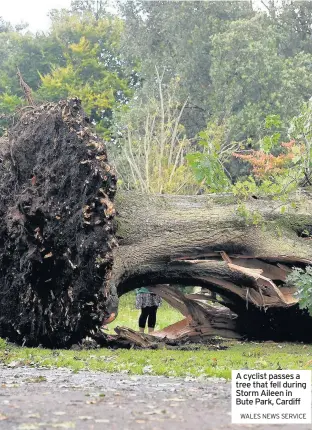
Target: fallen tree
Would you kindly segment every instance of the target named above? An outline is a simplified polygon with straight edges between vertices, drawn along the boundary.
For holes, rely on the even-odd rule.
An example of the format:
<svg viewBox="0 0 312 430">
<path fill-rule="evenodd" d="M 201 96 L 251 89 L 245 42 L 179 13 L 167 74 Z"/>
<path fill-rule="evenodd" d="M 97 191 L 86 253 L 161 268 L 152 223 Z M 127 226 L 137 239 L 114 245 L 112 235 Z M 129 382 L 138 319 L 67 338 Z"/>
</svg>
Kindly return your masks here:
<svg viewBox="0 0 312 430">
<path fill-rule="evenodd" d="M 312 241 L 301 237 L 303 231 L 312 229 L 312 199 L 308 193 L 298 193 L 282 215 L 279 203 L 258 199 L 245 202 L 245 211 L 258 214 L 259 224 L 253 224 L 239 215 L 235 198 L 231 195 L 169 196 L 142 195 L 130 192 L 117 192 L 115 203 L 116 175 L 108 163 L 104 143 L 95 136 L 77 100 L 29 108 L 0 144 L 0 336 L 28 345 L 67 346 L 89 335 L 95 336 L 104 319 L 117 312 L 118 302 L 117 297 L 139 286 L 150 286 L 186 317 L 182 322 L 154 335 L 163 340 L 175 338 L 202 341 L 217 335 L 221 337 L 311 341 L 312 318 L 298 307 L 295 287 L 286 285 L 286 277 L 293 266 L 304 267 L 312 263 Z M 185 296 L 174 288 L 175 284 L 202 286 L 201 294 Z M 211 298 L 210 291 L 217 293 L 217 299 Z M 126 331 L 119 331 L 125 340 Z M 118 213 L 115 219 L 115 205 Z M 128 332 L 131 341 L 133 333 Z"/>
<path fill-rule="evenodd" d="M 229 337 L 243 336 L 256 339 L 291 340 L 311 341 L 312 320 L 306 311 L 300 310 L 295 296 L 296 288 L 286 284 L 286 277 L 293 267 L 304 267 L 312 263 L 312 239 L 300 237 L 303 231 L 311 231 L 312 221 L 312 202 L 310 194 L 302 192 L 294 196 L 286 211 L 281 215 L 280 203 L 257 199 L 246 202 L 246 210 L 261 215 L 261 221 L 258 225 L 250 224 L 238 214 L 236 201 L 232 195 L 188 196 L 146 196 L 129 193 L 117 194 L 119 248 L 114 251 L 113 275 L 120 295 L 140 285 L 171 284 L 200 285 L 203 293 L 211 291 L 217 292 L 222 309 L 210 306 L 211 297 L 202 294 L 182 298 L 176 297 L 169 287 L 159 287 L 155 291 L 176 307 L 186 316 L 191 316 L 192 326 L 182 332 L 197 338 L 214 335 Z"/>
</svg>

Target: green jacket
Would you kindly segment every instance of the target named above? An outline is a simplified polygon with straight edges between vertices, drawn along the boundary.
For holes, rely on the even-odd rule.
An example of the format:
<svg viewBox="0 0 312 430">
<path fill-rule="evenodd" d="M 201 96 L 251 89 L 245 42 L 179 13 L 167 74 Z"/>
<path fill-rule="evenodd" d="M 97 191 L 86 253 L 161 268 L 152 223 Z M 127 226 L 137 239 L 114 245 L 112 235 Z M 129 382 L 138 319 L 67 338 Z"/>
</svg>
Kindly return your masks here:
<svg viewBox="0 0 312 430">
<path fill-rule="evenodd" d="M 144 287 L 140 287 L 142 288 L 137 288 L 136 290 L 136 294 L 149 293 L 151 292 L 146 288 Z"/>
</svg>

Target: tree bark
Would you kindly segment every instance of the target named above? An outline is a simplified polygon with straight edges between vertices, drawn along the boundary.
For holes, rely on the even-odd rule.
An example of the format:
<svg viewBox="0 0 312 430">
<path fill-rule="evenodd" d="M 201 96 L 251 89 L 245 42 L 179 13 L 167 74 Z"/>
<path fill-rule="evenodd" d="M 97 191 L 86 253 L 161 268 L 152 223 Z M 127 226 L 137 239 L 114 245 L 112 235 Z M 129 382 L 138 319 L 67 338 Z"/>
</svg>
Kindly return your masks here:
<svg viewBox="0 0 312 430">
<path fill-rule="evenodd" d="M 219 301 L 226 309 L 217 309 L 207 305 L 210 297 L 185 297 L 183 306 L 180 299 L 174 300 L 174 291 L 163 291 L 163 286 L 154 289 L 185 315 L 191 316 L 193 327 L 188 332 L 193 333 L 194 323 L 198 334 L 204 331 L 208 336 L 219 335 L 226 337 L 244 336 L 249 338 L 283 340 L 312 340 L 312 320 L 306 311 L 300 310 L 295 296 L 296 288 L 286 284 L 286 279 L 293 266 L 304 267 L 312 263 L 312 240 L 301 237 L 302 231 L 311 230 L 312 222 L 312 200 L 310 194 L 303 192 L 297 194 L 281 213 L 281 203 L 262 199 L 245 201 L 245 218 L 238 214 L 238 203 L 233 195 L 169 196 L 150 196 L 127 192 L 119 192 L 116 200 L 117 216 L 117 234 L 120 247 L 114 251 L 113 281 L 120 295 L 142 285 L 177 284 L 198 286 L 218 294 Z M 247 223 L 252 218 L 252 214 L 257 214 L 258 224 Z M 222 327 L 218 326 L 218 311 L 223 319 Z"/>
</svg>

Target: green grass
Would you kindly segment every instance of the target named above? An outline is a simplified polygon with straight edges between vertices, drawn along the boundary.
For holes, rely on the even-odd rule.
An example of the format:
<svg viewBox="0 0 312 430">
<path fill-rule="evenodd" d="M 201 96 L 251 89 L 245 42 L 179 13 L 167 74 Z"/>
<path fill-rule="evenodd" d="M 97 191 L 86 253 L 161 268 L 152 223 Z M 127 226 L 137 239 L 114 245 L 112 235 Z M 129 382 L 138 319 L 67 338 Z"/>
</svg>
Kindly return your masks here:
<svg viewBox="0 0 312 430">
<path fill-rule="evenodd" d="M 24 348 L 13 346 L 0 339 L 0 364 L 9 365 L 13 367 L 25 365 L 36 367 L 67 367 L 74 371 L 87 370 L 110 372 L 122 372 L 132 374 L 144 374 L 186 377 L 223 377 L 230 380 L 231 374 L 231 369 L 292 369 L 296 370 L 305 369 L 312 369 L 312 345 L 281 343 L 280 344 L 269 342 L 264 343 L 227 341 L 222 342 L 229 349 L 221 350 L 209 350 L 208 347 L 202 346 L 193 351 L 170 350 L 165 348 L 160 350 L 118 350 L 102 349 L 77 351 L 71 350 L 51 350 L 36 348 Z M 133 328 L 137 327 L 138 311 L 134 309 L 134 297 L 130 295 L 121 299 L 120 315 L 114 325 L 126 325 Z M 158 323 L 160 328 L 181 319 L 181 315 L 166 304 L 159 310 Z"/>
<path fill-rule="evenodd" d="M 312 347 L 301 344 L 248 343 L 228 342 L 229 348 L 225 350 L 211 351 L 204 347 L 196 351 L 162 350 L 113 350 L 105 349 L 74 351 L 70 350 L 51 350 L 36 348 L 24 348 L 7 345 L 2 345 L 0 352 L 0 363 L 14 367 L 25 365 L 37 367 L 66 367 L 75 371 L 86 370 L 113 372 L 123 372 L 131 374 L 145 374 L 186 377 L 223 377 L 230 380 L 231 374 L 231 369 L 292 369 L 296 370 L 312 368 Z"/>
<path fill-rule="evenodd" d="M 114 328 L 117 326 L 126 326 L 135 330 L 138 330 L 138 320 L 140 311 L 135 308 L 135 293 L 128 293 L 120 298 L 119 313 L 115 321 L 110 324 L 108 333 L 114 333 Z M 156 325 L 155 330 L 160 330 L 169 325 L 181 320 L 183 317 L 180 312 L 179 312 L 165 302 L 163 301 L 157 312 L 157 321 Z"/>
</svg>

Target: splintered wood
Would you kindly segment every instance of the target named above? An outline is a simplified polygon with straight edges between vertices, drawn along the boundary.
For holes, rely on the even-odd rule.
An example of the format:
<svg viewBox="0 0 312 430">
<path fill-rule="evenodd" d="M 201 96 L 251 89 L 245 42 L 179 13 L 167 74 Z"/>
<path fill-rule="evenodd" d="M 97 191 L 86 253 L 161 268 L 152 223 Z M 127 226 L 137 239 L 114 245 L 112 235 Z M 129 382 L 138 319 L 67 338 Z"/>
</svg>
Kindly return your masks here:
<svg viewBox="0 0 312 430">
<path fill-rule="evenodd" d="M 172 306 L 181 312 L 184 317 L 182 320 L 148 336 L 125 328 L 118 328 L 117 333 L 122 339 L 127 340 L 132 344 L 142 347 L 151 347 L 156 340 L 166 343 L 174 340 L 182 342 L 205 343 L 215 336 L 238 339 L 242 337 L 237 327 L 237 314 L 229 309 L 237 308 L 237 302 L 243 307 L 253 306 L 257 309 L 265 311 L 270 308 L 278 309 L 291 307 L 297 304 L 298 300 L 294 295 L 296 288 L 286 285 L 286 279 L 294 263 L 307 263 L 306 259 L 302 260 L 295 257 L 273 256 L 256 258 L 251 256 L 235 255 L 229 255 L 222 251 L 222 252 L 191 256 L 183 256 L 172 259 L 170 264 L 184 264 L 206 266 L 208 275 L 210 265 L 216 266 L 216 262 L 220 262 L 222 269 L 218 272 L 218 276 L 206 276 L 196 279 L 202 287 L 200 293 L 194 294 L 184 294 L 178 289 L 173 286 L 165 285 L 148 286 L 150 291 L 159 295 Z M 217 292 L 217 296 L 211 292 Z"/>
<path fill-rule="evenodd" d="M 230 256 L 223 252 L 217 253 L 210 253 L 208 259 L 200 259 L 198 254 L 194 260 L 192 257 L 180 257 L 171 261 L 183 261 L 183 264 L 200 264 L 209 266 L 209 261 L 217 261 L 223 260 L 226 264 L 229 270 L 244 278 L 244 284 L 238 283 L 236 284 L 230 281 L 216 277 L 205 277 L 207 284 L 211 284 L 218 287 L 218 293 L 221 295 L 228 291 L 257 306 L 265 308 L 278 306 L 285 307 L 296 304 L 299 300 L 293 295 L 297 288 L 285 286 L 287 276 L 291 270 L 291 266 L 289 267 L 279 262 L 289 263 L 294 266 L 297 263 L 311 264 L 312 260 L 303 259 L 299 259 L 295 257 L 273 256 L 256 258 L 249 256 Z M 238 275 L 238 281 L 240 280 Z"/>
</svg>

